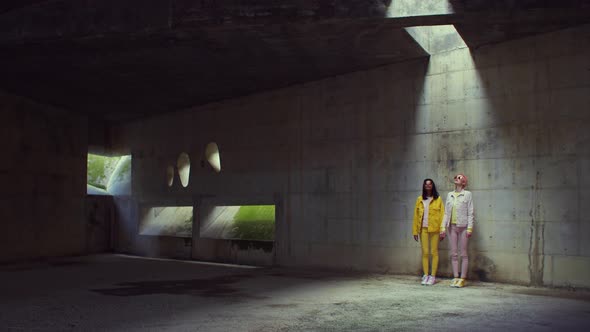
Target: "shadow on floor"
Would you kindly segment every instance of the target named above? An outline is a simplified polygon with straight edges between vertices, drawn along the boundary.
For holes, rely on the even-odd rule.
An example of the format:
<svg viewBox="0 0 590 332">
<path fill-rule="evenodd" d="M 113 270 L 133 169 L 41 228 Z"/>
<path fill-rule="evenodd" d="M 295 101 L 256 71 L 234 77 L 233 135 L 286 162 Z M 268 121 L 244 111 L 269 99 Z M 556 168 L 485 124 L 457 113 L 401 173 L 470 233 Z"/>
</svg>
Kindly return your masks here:
<svg viewBox="0 0 590 332">
<path fill-rule="evenodd" d="M 179 280 L 145 281 L 133 282 L 128 282 L 116 284 L 121 287 L 102 289 L 93 289 L 92 291 L 105 295 L 114 296 L 134 296 L 158 294 L 189 295 L 195 296 L 212 297 L 252 298 L 266 298 L 249 294 L 242 292 L 234 285 L 242 280 L 254 277 L 252 274 L 237 274 L 239 275 L 222 276 L 212 277 L 214 278 Z"/>
</svg>

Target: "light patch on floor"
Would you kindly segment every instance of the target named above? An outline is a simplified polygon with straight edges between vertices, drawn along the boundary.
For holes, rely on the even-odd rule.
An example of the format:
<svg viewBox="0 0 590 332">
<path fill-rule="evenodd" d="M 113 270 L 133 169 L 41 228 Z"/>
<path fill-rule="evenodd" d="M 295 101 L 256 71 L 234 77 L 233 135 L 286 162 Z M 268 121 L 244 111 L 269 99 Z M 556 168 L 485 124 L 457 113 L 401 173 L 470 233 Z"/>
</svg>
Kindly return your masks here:
<svg viewBox="0 0 590 332">
<path fill-rule="evenodd" d="M 442 280 L 434 286 L 420 286 L 418 276 L 401 276 L 272 268 L 246 269 L 230 266 L 189 263 L 181 261 L 145 259 L 113 255 L 102 255 L 58 260 L 26 265 L 5 265 L 0 267 L 0 323 L 7 330 L 36 330 L 183 331 L 349 331 L 433 330 L 440 331 L 472 330 L 485 331 L 520 330 L 548 331 L 552 330 L 585 331 L 590 330 L 590 292 L 583 290 L 561 290 L 525 287 L 491 283 L 472 283 L 462 290 L 448 287 L 449 280 Z"/>
</svg>

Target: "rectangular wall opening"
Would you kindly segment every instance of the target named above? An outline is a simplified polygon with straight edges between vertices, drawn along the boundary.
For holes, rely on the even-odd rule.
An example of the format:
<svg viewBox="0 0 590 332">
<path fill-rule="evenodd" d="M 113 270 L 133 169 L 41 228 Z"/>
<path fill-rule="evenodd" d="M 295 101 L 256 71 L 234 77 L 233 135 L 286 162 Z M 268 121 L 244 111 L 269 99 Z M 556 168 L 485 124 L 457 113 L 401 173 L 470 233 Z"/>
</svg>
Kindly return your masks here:
<svg viewBox="0 0 590 332">
<path fill-rule="evenodd" d="M 275 237 L 275 222 L 276 218 L 275 209 L 275 205 L 238 205 L 236 206 L 219 206 L 205 207 L 201 210 L 202 214 L 200 224 L 200 237 L 204 238 L 237 240 L 274 241 Z"/>
<path fill-rule="evenodd" d="M 193 206 L 155 206 L 153 207 L 144 207 L 140 209 L 139 230 L 139 235 L 163 236 L 167 236 L 188 238 L 192 238 L 193 219 Z"/>
<path fill-rule="evenodd" d="M 89 153 L 87 156 L 87 195 L 131 195 L 131 155 L 115 156 L 104 156 Z"/>
</svg>

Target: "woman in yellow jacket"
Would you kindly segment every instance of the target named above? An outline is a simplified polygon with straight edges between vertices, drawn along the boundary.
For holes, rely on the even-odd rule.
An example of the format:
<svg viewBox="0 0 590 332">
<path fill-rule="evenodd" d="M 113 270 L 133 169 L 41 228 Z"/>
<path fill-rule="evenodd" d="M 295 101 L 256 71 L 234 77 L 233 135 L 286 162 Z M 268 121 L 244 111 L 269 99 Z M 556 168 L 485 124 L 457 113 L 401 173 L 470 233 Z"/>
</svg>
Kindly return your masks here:
<svg viewBox="0 0 590 332">
<path fill-rule="evenodd" d="M 423 270 L 422 285 L 434 285 L 436 281 L 436 274 L 439 260 L 438 249 L 440 229 L 444 214 L 444 204 L 436 189 L 435 182 L 431 179 L 425 179 L 423 183 L 422 194 L 417 199 L 415 205 L 413 221 L 413 236 L 416 241 L 420 240 L 422 249 L 422 260 Z M 429 275 L 429 265 L 430 255 L 432 259 L 431 273 Z"/>
</svg>

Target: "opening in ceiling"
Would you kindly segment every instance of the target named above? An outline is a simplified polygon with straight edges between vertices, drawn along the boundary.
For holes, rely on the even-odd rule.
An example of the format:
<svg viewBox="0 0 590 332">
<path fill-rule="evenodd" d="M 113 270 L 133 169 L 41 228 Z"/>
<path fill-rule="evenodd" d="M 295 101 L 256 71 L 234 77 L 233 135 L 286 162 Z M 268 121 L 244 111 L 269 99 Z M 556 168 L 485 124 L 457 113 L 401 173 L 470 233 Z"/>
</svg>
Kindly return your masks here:
<svg viewBox="0 0 590 332">
<path fill-rule="evenodd" d="M 386 17 L 390 18 L 418 16 L 451 14 L 455 12 L 451 3 L 447 0 L 393 0 L 387 7 Z"/>
<path fill-rule="evenodd" d="M 454 26 L 455 25 L 438 25 L 436 26 L 425 26 L 409 27 L 405 29 L 420 46 L 428 53 L 432 55 L 435 54 L 468 47 Z"/>
</svg>

